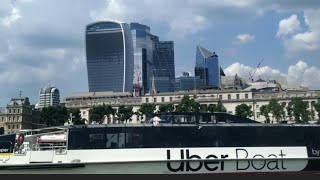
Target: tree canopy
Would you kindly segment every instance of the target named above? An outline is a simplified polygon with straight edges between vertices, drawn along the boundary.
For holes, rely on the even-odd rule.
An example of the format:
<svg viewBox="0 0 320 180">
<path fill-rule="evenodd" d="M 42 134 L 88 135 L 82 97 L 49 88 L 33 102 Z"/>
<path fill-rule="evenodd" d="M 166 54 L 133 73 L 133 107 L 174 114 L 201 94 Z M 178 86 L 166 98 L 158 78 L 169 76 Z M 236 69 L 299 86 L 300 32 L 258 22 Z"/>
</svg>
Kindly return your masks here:
<svg viewBox="0 0 320 180">
<path fill-rule="evenodd" d="M 246 104 L 243 104 L 236 106 L 235 111 L 235 115 L 240 117 L 247 118 L 252 117 L 253 115 L 252 107 L 250 104 L 250 106 Z"/>
</svg>

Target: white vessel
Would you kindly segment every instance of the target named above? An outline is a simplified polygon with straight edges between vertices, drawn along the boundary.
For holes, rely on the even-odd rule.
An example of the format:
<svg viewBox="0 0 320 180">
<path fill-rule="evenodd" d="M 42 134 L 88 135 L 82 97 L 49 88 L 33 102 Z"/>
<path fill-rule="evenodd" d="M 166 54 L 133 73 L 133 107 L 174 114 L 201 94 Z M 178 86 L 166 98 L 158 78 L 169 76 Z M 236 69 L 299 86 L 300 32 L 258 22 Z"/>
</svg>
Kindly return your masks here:
<svg viewBox="0 0 320 180">
<path fill-rule="evenodd" d="M 100 125 L 70 126 L 24 131 L 18 134 L 0 135 L 0 174 L 164 174 L 205 173 L 294 173 L 303 172 L 312 173 L 320 171 L 320 125 L 290 125 L 286 124 L 270 125 L 244 121 L 238 119 L 230 120 L 229 115 L 198 113 L 194 114 L 163 114 L 156 118 L 157 122 L 132 125 L 127 124 L 111 125 Z"/>
</svg>

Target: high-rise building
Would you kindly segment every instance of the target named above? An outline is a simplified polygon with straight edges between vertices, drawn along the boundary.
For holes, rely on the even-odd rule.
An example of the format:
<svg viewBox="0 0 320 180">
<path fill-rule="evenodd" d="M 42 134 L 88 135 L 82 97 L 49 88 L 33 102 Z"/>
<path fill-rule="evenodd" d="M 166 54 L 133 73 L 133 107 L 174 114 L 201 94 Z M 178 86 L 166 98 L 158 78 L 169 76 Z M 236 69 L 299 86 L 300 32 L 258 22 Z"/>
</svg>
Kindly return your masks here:
<svg viewBox="0 0 320 180">
<path fill-rule="evenodd" d="M 205 84 L 204 85 L 208 88 L 220 88 L 221 80 L 221 75 L 224 74 L 221 70 L 219 63 L 219 60 L 217 54 L 206 49 L 200 46 L 197 46 L 196 58 L 195 75 L 199 77 L 203 80 Z"/>
<path fill-rule="evenodd" d="M 115 21 L 101 21 L 99 22 L 95 22 L 86 26 L 86 48 L 87 66 L 88 76 L 89 92 L 103 92 L 107 91 L 120 92 L 132 92 L 133 84 L 134 65 L 133 42 L 129 25 L 126 23 Z"/>
<path fill-rule="evenodd" d="M 153 55 L 154 69 L 153 74 L 154 72 L 155 85 L 158 91 L 161 92 L 170 92 L 174 91 L 175 72 L 174 51 L 174 42 L 172 41 L 159 41 L 155 42 L 155 47 Z"/>
<path fill-rule="evenodd" d="M 151 78 L 153 74 L 153 57 L 154 41 L 154 37 L 155 36 L 150 33 L 150 27 L 147 26 L 142 24 L 136 23 L 130 23 L 130 28 L 132 35 L 133 40 L 134 58 L 134 67 L 133 84 L 135 92 L 137 96 L 144 95 L 146 91 L 147 92 L 149 91 L 150 87 Z"/>
<path fill-rule="evenodd" d="M 58 89 L 54 86 L 49 85 L 41 89 L 39 93 L 39 102 L 37 106 L 37 108 L 41 108 L 40 109 L 45 107 L 58 106 L 60 105 L 60 93 Z"/>
</svg>

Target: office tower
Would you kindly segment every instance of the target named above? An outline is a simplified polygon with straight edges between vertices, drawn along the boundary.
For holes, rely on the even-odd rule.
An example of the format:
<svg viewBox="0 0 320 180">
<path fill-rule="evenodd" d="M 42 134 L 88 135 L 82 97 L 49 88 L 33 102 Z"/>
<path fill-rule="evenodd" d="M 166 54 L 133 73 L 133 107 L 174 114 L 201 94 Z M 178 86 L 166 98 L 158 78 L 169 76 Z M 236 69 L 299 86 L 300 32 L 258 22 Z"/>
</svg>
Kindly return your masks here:
<svg viewBox="0 0 320 180">
<path fill-rule="evenodd" d="M 102 21 L 100 22 L 95 22 L 86 26 L 86 34 L 85 38 L 86 42 L 86 48 L 87 66 L 88 76 L 89 92 L 103 92 L 107 91 L 120 92 L 132 92 L 133 84 L 133 68 L 134 64 L 133 43 L 129 25 L 125 23 L 116 21 Z"/>
<path fill-rule="evenodd" d="M 172 41 L 158 41 L 156 42 L 155 43 L 155 47 L 153 57 L 154 67 L 154 71 L 153 71 L 155 79 L 155 85 L 158 91 L 161 92 L 172 92 L 174 89 L 175 73 L 174 52 L 174 42 Z"/>
<path fill-rule="evenodd" d="M 221 68 L 220 68 L 218 56 L 214 52 L 210 52 L 210 51 L 200 46 L 197 46 L 196 58 L 195 75 L 199 77 L 204 81 L 204 85 L 208 88 L 220 88 L 220 77 L 223 72 L 221 72 Z"/>
<path fill-rule="evenodd" d="M 60 105 L 60 93 L 58 89 L 54 86 L 49 85 L 41 89 L 39 93 L 39 99 L 38 108 L 40 108 L 40 109 L 45 107 L 56 106 Z"/>
<path fill-rule="evenodd" d="M 146 94 L 144 93 L 149 91 L 150 87 L 151 78 L 153 74 L 153 57 L 154 41 L 154 37 L 155 36 L 150 33 L 150 27 L 147 26 L 142 24 L 136 23 L 130 23 L 130 28 L 132 35 L 133 40 L 134 58 L 134 68 L 133 83 L 135 94 L 136 96 L 140 96 Z"/>
</svg>

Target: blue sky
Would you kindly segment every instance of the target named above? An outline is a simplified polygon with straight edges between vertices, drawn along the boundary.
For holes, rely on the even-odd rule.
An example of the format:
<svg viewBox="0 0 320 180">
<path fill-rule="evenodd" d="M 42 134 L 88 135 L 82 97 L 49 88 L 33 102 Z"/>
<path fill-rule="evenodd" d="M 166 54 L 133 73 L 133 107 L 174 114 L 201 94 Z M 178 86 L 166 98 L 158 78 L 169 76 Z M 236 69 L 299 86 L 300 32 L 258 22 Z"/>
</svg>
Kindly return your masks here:
<svg viewBox="0 0 320 180">
<path fill-rule="evenodd" d="M 192 73 L 195 62 L 196 45 L 200 44 L 204 47 L 217 53 L 222 67 L 229 76 L 237 73 L 245 78 L 249 78 L 249 72 L 253 70 L 263 57 L 264 61 L 257 72 L 257 76 L 273 79 L 286 78 L 289 85 L 306 86 L 312 89 L 320 89 L 320 20 L 320 0 L 284 0 L 280 2 L 273 0 L 197 0 L 97 0 L 93 1 L 79 0 L 0 0 L 0 106 L 4 106 L 11 98 L 19 95 L 19 90 L 23 91 L 22 95 L 30 98 L 32 103 L 37 103 L 39 89 L 51 83 L 61 90 L 61 99 L 73 92 L 88 92 L 84 39 L 84 26 L 98 20 L 106 20 L 113 19 L 128 22 L 138 22 L 150 26 L 152 33 L 159 36 L 161 40 L 173 40 L 175 44 L 175 56 L 176 76 L 180 75 L 182 71 L 188 71 Z"/>
</svg>

